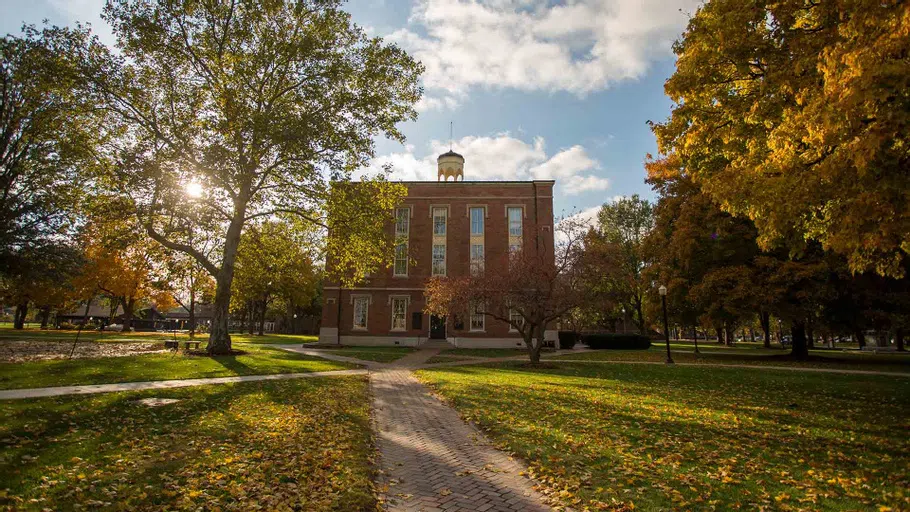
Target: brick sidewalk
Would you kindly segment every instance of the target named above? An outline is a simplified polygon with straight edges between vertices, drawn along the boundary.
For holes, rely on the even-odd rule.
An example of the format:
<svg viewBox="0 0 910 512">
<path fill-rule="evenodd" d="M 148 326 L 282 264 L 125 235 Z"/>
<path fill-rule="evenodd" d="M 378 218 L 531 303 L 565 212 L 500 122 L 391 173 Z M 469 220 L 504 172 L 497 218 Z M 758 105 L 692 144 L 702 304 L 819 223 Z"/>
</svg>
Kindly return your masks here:
<svg viewBox="0 0 910 512">
<path fill-rule="evenodd" d="M 392 367 L 374 370 L 371 375 L 377 438 L 383 473 L 379 481 L 382 488 L 388 487 L 384 494 L 388 511 L 468 511 L 477 512 L 500 511 L 542 511 L 551 510 L 543 502 L 543 496 L 534 490 L 529 479 L 519 474 L 525 467 L 493 447 L 481 432 L 462 421 L 455 411 L 432 396 L 427 388 L 411 375 L 410 368 L 418 366 L 436 354 L 439 350 L 421 350 L 398 361 Z"/>
</svg>

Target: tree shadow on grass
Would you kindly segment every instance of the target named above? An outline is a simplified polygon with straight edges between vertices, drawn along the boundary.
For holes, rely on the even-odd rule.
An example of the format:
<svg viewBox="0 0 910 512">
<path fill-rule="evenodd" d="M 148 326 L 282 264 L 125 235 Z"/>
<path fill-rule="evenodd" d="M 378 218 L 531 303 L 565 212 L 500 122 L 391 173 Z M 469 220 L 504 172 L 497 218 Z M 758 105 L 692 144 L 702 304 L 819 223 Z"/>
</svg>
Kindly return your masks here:
<svg viewBox="0 0 910 512">
<path fill-rule="evenodd" d="M 84 488 L 80 499 L 111 500 L 102 493 L 105 487 L 128 481 L 129 490 L 118 496 L 118 502 L 130 494 L 148 493 L 139 501 L 148 507 L 151 503 L 171 502 L 175 506 L 179 497 L 161 495 L 168 475 L 186 478 L 198 472 L 202 477 L 208 467 L 217 472 L 231 469 L 216 460 L 210 463 L 205 461 L 219 456 L 219 446 L 240 453 L 269 450 L 269 442 L 277 449 L 287 442 L 281 435 L 260 438 L 260 446 L 243 446 L 243 440 L 249 429 L 242 412 L 226 414 L 237 403 L 288 406 L 306 413 L 322 398 L 334 396 L 333 384 L 324 379 L 303 379 L 292 381 L 257 382 L 100 395 L 58 397 L 29 402 L 1 402 L 3 456 L 0 460 L 0 488 L 10 488 L 12 496 L 28 497 L 44 495 L 59 505 L 76 501 L 68 495 L 77 486 Z M 146 397 L 175 398 L 182 402 L 150 409 L 134 401 Z M 351 422 L 357 415 L 334 416 L 332 421 Z M 214 421 L 215 428 L 201 427 L 203 418 L 213 414 L 206 425 Z M 44 477 L 61 481 L 59 485 L 47 484 Z M 86 475 L 85 482 L 75 477 L 78 471 Z M 360 424 L 369 421 L 365 412 L 360 419 Z M 212 487 L 211 492 L 218 494 L 223 489 Z M 76 468 L 72 475 L 64 472 Z M 295 386 L 289 394 L 287 386 Z"/>
</svg>

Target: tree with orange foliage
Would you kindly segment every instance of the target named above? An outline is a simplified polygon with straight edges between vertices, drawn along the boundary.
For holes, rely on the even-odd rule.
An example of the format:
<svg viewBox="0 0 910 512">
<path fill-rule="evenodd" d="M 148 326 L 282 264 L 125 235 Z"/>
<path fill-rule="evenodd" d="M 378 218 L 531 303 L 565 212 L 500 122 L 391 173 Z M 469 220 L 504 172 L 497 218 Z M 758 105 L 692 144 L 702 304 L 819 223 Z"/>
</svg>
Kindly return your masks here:
<svg viewBox="0 0 910 512">
<path fill-rule="evenodd" d="M 661 154 L 674 153 L 695 184 L 725 211 L 754 222 L 762 249 L 781 247 L 793 254 L 804 250 L 813 242 L 846 257 L 853 273 L 872 270 L 884 276 L 903 277 L 910 247 L 910 58 L 910 3 L 893 0 L 837 0 L 823 1 L 787 0 L 709 1 L 699 8 L 675 48 L 677 69 L 664 88 L 675 104 L 670 119 L 653 127 Z"/>
</svg>

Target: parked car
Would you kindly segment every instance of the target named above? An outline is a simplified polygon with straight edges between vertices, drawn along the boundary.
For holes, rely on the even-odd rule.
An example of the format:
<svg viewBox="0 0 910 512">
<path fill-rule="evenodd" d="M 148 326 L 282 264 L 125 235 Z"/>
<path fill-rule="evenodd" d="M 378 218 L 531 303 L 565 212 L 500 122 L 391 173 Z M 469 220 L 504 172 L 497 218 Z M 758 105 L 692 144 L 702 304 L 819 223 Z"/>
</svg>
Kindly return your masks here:
<svg viewBox="0 0 910 512">
<path fill-rule="evenodd" d="M 124 326 L 121 324 L 111 324 L 102 328 L 103 331 L 120 332 L 122 332 Z"/>
</svg>

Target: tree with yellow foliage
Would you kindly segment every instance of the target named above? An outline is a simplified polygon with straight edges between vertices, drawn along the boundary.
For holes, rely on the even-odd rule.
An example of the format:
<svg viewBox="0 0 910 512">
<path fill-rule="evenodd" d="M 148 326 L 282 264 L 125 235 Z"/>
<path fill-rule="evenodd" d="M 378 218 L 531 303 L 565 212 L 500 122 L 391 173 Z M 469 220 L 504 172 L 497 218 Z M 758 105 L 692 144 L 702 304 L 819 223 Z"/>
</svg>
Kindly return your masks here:
<svg viewBox="0 0 910 512">
<path fill-rule="evenodd" d="M 758 232 L 762 248 L 784 247 L 798 254 L 814 239 L 826 249 L 846 256 L 853 272 L 873 270 L 882 275 L 901 277 L 910 248 L 910 10 L 910 3 L 894 0 L 768 1 L 710 0 L 697 11 L 675 49 L 678 67 L 664 89 L 676 104 L 669 120 L 653 126 L 662 154 L 675 153 L 695 183 L 727 212 L 753 220 Z"/>
</svg>

